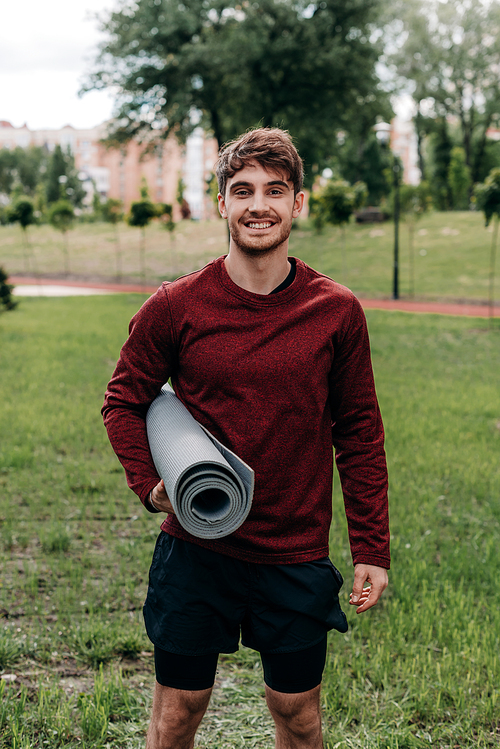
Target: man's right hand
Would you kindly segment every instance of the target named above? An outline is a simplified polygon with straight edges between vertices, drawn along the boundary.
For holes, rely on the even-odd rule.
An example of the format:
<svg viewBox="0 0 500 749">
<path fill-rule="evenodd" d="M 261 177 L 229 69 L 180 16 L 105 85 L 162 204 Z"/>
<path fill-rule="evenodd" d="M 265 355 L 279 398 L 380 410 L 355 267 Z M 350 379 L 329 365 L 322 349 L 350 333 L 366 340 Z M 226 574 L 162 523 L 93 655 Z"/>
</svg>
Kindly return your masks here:
<svg viewBox="0 0 500 749">
<path fill-rule="evenodd" d="M 166 492 L 163 479 L 153 488 L 150 496 L 152 500 L 153 506 L 159 511 L 168 513 L 175 514 L 174 509 Z"/>
</svg>

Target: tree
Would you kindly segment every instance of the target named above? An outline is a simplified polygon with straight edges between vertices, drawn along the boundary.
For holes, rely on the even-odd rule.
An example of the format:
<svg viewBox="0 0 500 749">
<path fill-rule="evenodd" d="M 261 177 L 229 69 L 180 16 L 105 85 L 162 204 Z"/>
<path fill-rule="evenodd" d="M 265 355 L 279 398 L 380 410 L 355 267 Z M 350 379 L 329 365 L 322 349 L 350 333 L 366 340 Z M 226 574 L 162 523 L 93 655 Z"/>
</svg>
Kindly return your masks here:
<svg viewBox="0 0 500 749">
<path fill-rule="evenodd" d="M 362 207 L 366 199 L 367 189 L 364 183 L 359 182 L 352 186 L 344 180 L 331 179 L 319 190 L 313 193 L 309 201 L 309 210 L 318 229 L 326 222 L 340 227 L 342 240 L 342 275 L 345 276 L 345 226 L 349 221 L 351 216 L 355 210 Z"/>
<path fill-rule="evenodd" d="M 169 232 L 170 238 L 170 249 L 172 273 L 175 274 L 175 240 L 174 233 L 176 225 L 173 219 L 173 205 L 166 203 L 158 203 L 156 206 L 156 212 L 162 226 Z"/>
<path fill-rule="evenodd" d="M 78 177 L 74 162 L 74 158 L 69 148 L 65 153 L 58 143 L 49 160 L 46 176 L 46 195 L 48 204 L 55 203 L 61 199 L 68 201 L 75 207 L 81 207 L 83 199 L 86 194 L 81 182 Z"/>
<path fill-rule="evenodd" d="M 344 179 L 351 183 L 362 182 L 366 185 L 367 191 L 366 201 L 368 205 L 376 206 L 390 193 L 390 184 L 386 176 L 386 171 L 390 166 L 390 157 L 387 149 L 383 148 L 370 128 L 370 132 L 356 135 L 350 134 L 339 147 L 337 157 L 333 162 Z"/>
<path fill-rule="evenodd" d="M 47 156 L 45 150 L 39 147 L 33 147 L 25 148 L 17 147 L 12 150 L 0 149 L 0 193 L 10 196 L 15 188 L 22 194 L 33 197 L 46 167 Z"/>
<path fill-rule="evenodd" d="M 12 310 L 18 305 L 12 298 L 12 293 L 14 286 L 8 283 L 8 276 L 2 267 L 0 267 L 0 313 L 3 312 Z"/>
<path fill-rule="evenodd" d="M 112 88 L 121 92 L 117 101 L 115 124 L 108 137 L 115 146 L 137 136 L 149 142 L 156 135 L 165 137 L 174 132 L 182 141 L 198 124 L 211 131 L 220 145 L 250 127 L 258 125 L 286 127 L 294 136 L 305 162 L 309 184 L 313 181 L 314 171 L 332 151 L 335 131 L 340 128 L 348 130 L 362 109 L 377 110 L 377 103 L 384 98 L 375 69 L 380 50 L 378 36 L 372 32 L 382 0 L 324 0 L 312 3 L 307 0 L 261 0 L 257 3 L 210 0 L 186 0 L 181 4 L 174 0 L 139 0 L 101 16 L 100 25 L 106 36 L 84 90 Z"/>
<path fill-rule="evenodd" d="M 0 150 L 0 193 L 9 196 L 12 190 L 17 174 L 17 165 L 14 152 L 2 147 Z"/>
<path fill-rule="evenodd" d="M 27 148 L 17 147 L 14 151 L 14 156 L 16 160 L 17 179 L 25 195 L 31 197 L 35 196 L 37 186 L 42 180 L 47 168 L 47 152 L 43 147 L 31 146 Z"/>
<path fill-rule="evenodd" d="M 414 259 L 414 236 L 416 221 L 428 210 L 430 199 L 429 188 L 426 182 L 422 182 L 418 185 L 414 185 L 404 184 L 399 187 L 399 193 L 400 211 L 406 222 L 408 227 L 409 251 L 409 293 L 410 297 L 414 297 L 415 285 Z"/>
<path fill-rule="evenodd" d="M 189 204 L 185 198 L 184 194 L 186 186 L 181 176 L 179 176 L 177 184 L 176 199 L 181 211 L 181 216 L 183 220 L 191 219 L 191 210 Z"/>
<path fill-rule="evenodd" d="M 145 284 L 146 273 L 145 266 L 145 231 L 152 218 L 157 217 L 157 211 L 155 205 L 150 201 L 146 184 L 144 180 L 141 187 L 141 200 L 131 203 L 130 212 L 127 219 L 128 225 L 140 228 L 141 232 L 140 247 L 140 258 L 141 280 L 143 287 Z"/>
<path fill-rule="evenodd" d="M 63 247 L 65 274 L 69 276 L 70 268 L 70 264 L 68 240 L 67 234 L 73 223 L 75 217 L 73 205 L 67 200 L 61 198 L 50 207 L 48 214 L 49 221 L 56 229 L 62 233 L 63 237 Z"/>
<path fill-rule="evenodd" d="M 33 202 L 28 196 L 19 196 L 9 210 L 9 218 L 11 222 L 19 222 L 22 231 L 25 265 L 25 271 L 29 271 L 29 260 L 32 254 L 27 231 L 28 227 L 36 222 L 34 206 Z"/>
<path fill-rule="evenodd" d="M 476 185 L 474 191 L 478 206 L 483 211 L 485 218 L 486 228 L 494 217 L 494 228 L 492 236 L 492 240 L 490 256 L 489 277 L 489 308 L 490 324 L 492 320 L 494 312 L 494 295 L 495 275 L 496 253 L 498 233 L 498 228 L 500 216 L 500 168 L 495 168 L 489 174 L 484 183 Z"/>
<path fill-rule="evenodd" d="M 116 277 L 119 282 L 122 276 L 122 256 L 118 229 L 118 225 L 123 219 L 123 204 L 121 200 L 113 198 L 108 198 L 105 202 L 100 205 L 101 214 L 104 220 L 114 226 L 115 236 Z"/>
<path fill-rule="evenodd" d="M 391 59 L 397 74 L 411 91 L 417 107 L 417 132 L 421 135 L 421 124 L 427 118 L 441 118 L 446 127 L 450 116 L 458 122 L 460 133 L 460 143 L 465 153 L 465 161 L 471 172 L 472 181 L 477 182 L 485 155 L 488 128 L 500 119 L 500 79 L 498 73 L 500 65 L 500 4 L 498 0 L 479 2 L 472 0 L 414 0 L 399 3 L 398 12 L 403 24 L 403 42 L 399 50 Z"/>
<path fill-rule="evenodd" d="M 430 143 L 431 163 L 429 171 L 430 177 L 431 191 L 433 198 L 433 202 L 436 208 L 441 211 L 450 210 L 453 204 L 453 198 L 451 192 L 449 180 L 449 170 L 453 145 L 445 118 L 437 118 L 429 139 Z"/>
<path fill-rule="evenodd" d="M 456 210 L 465 210 L 469 208 L 469 192 L 472 185 L 471 181 L 470 170 L 466 163 L 464 149 L 457 146 L 452 149 L 450 156 L 450 163 L 448 173 L 448 179 L 453 200 L 453 208 Z"/>
</svg>

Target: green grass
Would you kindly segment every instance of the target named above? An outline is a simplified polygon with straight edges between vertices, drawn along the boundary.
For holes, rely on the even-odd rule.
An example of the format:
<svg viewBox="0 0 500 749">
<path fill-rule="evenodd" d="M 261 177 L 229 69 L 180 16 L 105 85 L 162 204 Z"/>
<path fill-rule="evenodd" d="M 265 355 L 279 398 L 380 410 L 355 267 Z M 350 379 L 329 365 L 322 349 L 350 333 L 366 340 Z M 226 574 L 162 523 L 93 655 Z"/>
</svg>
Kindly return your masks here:
<svg viewBox="0 0 500 749">
<path fill-rule="evenodd" d="M 492 227 L 485 229 L 482 214 L 471 212 L 450 212 L 425 214 L 416 225 L 414 239 L 414 298 L 421 299 L 467 300 L 485 303 L 488 295 L 488 274 Z M 367 225 L 348 224 L 344 252 L 341 229 L 328 227 L 318 236 L 307 220 L 299 220 L 291 236 L 290 252 L 354 290 L 358 295 L 368 297 L 390 297 L 392 293 L 393 223 Z M 226 221 L 214 220 L 209 222 L 183 222 L 177 225 L 173 241 L 165 230 L 155 223 L 147 229 L 146 250 L 147 282 L 154 285 L 192 270 L 227 251 Z M 30 231 L 32 254 L 27 258 L 24 253 L 19 227 L 0 227 L 0 262 L 10 275 L 37 272 L 48 277 L 63 277 L 64 261 L 61 236 L 50 226 L 33 227 Z M 71 277 L 75 279 L 116 280 L 116 265 L 114 230 L 107 224 L 78 224 L 69 234 Z M 122 271 L 122 280 L 140 283 L 139 248 L 139 230 L 122 225 L 119 229 Z M 410 289 L 409 228 L 403 221 L 400 234 L 400 294 L 409 297 Z"/>
<path fill-rule="evenodd" d="M 159 523 L 127 489 L 123 473 L 107 441 L 98 410 L 131 317 L 145 298 L 137 294 L 114 297 L 23 299 L 16 311 L 0 316 L 0 674 L 16 676 L 15 681 L 0 679 L 0 749 L 49 746 L 135 749 L 144 745 L 153 676 L 151 646 L 144 633 L 141 610 L 147 584 L 147 572 Z M 387 749 L 497 747 L 500 737 L 499 705 L 500 597 L 498 590 L 500 526 L 500 404 L 498 394 L 500 363 L 500 331 L 483 320 L 372 311 L 368 315 L 379 398 L 386 427 L 390 480 L 393 563 L 389 587 L 379 607 L 359 617 L 346 605 L 352 572 L 341 500 L 336 480 L 330 554 L 347 579 L 343 596 L 351 629 L 345 636 L 332 632 L 323 690 L 325 739 L 329 749 Z M 245 649 L 221 660 L 212 704 L 197 740 L 198 747 L 271 749 L 273 731 L 263 698 L 261 667 L 257 655 Z"/>
</svg>

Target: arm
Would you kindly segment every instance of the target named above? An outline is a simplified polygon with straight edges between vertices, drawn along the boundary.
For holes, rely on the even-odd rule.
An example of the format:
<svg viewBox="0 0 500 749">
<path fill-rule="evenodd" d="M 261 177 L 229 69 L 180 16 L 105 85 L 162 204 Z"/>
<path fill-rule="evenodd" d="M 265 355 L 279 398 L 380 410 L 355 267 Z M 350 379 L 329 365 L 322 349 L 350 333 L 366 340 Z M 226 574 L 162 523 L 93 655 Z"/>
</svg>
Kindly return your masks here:
<svg viewBox="0 0 500 749">
<path fill-rule="evenodd" d="M 150 493 L 160 481 L 151 456 L 146 429 L 146 415 L 150 404 L 173 372 L 175 364 L 175 345 L 171 327 L 169 310 L 165 289 L 161 288 L 141 308 L 131 321 L 128 338 L 122 349 L 118 363 L 108 386 L 102 411 L 110 442 L 125 470 L 128 484 L 132 490 L 136 492 L 147 509 L 154 511 L 148 499 Z"/>
<path fill-rule="evenodd" d="M 353 297 L 350 314 L 335 343 L 334 360 L 330 378 L 330 403 L 332 418 L 332 437 L 344 498 L 352 556 L 356 569 L 353 603 L 356 595 L 364 598 L 359 609 L 363 611 L 375 604 L 387 583 L 387 570 L 390 564 L 387 490 L 388 486 L 383 427 L 375 391 L 366 321 L 359 302 Z M 372 582 L 368 601 L 362 590 L 364 581 Z"/>
</svg>

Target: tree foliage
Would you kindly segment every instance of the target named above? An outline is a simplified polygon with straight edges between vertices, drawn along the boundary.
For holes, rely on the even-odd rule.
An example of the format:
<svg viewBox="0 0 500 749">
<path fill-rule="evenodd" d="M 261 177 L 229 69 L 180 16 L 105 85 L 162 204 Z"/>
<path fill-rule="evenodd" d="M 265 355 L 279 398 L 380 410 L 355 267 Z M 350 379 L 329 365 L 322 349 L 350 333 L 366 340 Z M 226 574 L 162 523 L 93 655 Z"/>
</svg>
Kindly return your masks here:
<svg viewBox="0 0 500 749">
<path fill-rule="evenodd" d="M 390 191 L 390 183 L 387 179 L 386 172 L 390 167 L 390 157 L 388 149 L 383 148 L 372 131 L 357 135 L 352 134 L 339 147 L 336 158 L 333 162 L 344 179 L 350 183 L 363 182 L 367 189 L 367 196 L 366 201 L 368 205 L 378 206 L 382 200 Z"/>
<path fill-rule="evenodd" d="M 456 210 L 466 210 L 469 206 L 469 192 L 472 185 L 471 181 L 470 170 L 466 163 L 465 151 L 462 147 L 456 146 L 451 150 L 448 176 L 448 180 L 453 199 L 453 205 Z"/>
<path fill-rule="evenodd" d="M 28 148 L 15 147 L 12 151 L 4 148 L 0 149 L 0 192 L 8 196 L 16 189 L 27 196 L 34 197 L 37 186 L 43 179 L 47 162 L 47 153 L 43 148 L 32 146 Z"/>
<path fill-rule="evenodd" d="M 147 139 L 159 134 L 164 137 L 173 132 L 182 140 L 199 124 L 212 131 L 220 145 L 253 125 L 280 126 L 289 129 L 296 139 L 310 176 L 313 165 L 322 163 L 332 150 L 335 131 L 340 128 L 349 129 L 359 112 L 369 112 L 373 123 L 383 97 L 375 69 L 380 50 L 374 28 L 381 0 L 325 0 L 311 3 L 305 0 L 263 0 L 241 3 L 228 0 L 137 0 L 101 17 L 101 29 L 107 34 L 84 90 L 111 87 L 118 91 L 116 126 L 110 134 L 110 141 L 118 144 L 135 137 Z"/>
<path fill-rule="evenodd" d="M 8 214 L 10 222 L 18 222 L 23 230 L 26 230 L 28 226 L 36 222 L 33 200 L 26 196 L 19 196 L 9 208 Z"/>
<path fill-rule="evenodd" d="M 17 302 L 12 299 L 12 293 L 14 286 L 8 283 L 8 276 L 2 267 L 0 267 L 0 313 L 14 309 L 17 305 Z"/>
<path fill-rule="evenodd" d="M 119 199 L 113 198 L 109 198 L 100 206 L 102 218 L 109 223 L 115 225 L 123 220 L 123 202 Z"/>
<path fill-rule="evenodd" d="M 54 203 L 53 203 L 49 209 L 48 215 L 49 221 L 57 230 L 64 234 L 71 228 L 75 217 L 74 209 L 72 205 L 68 200 L 61 199 Z"/>
<path fill-rule="evenodd" d="M 316 228 L 320 229 L 326 222 L 339 227 L 349 222 L 351 216 L 355 210 L 362 207 L 366 199 L 367 189 L 364 183 L 359 182 L 351 186 L 347 181 L 338 179 L 331 179 L 322 187 L 311 194 L 309 201 L 309 210 Z"/>
<path fill-rule="evenodd" d="M 485 223 L 487 227 L 494 216 L 500 219 L 500 168 L 495 168 L 489 174 L 484 183 L 476 184 L 474 190 L 478 208 L 483 211 L 485 218 Z"/>
<path fill-rule="evenodd" d="M 46 180 L 46 197 L 49 204 L 55 203 L 61 199 L 68 201 L 75 207 L 80 207 L 85 196 L 85 191 L 79 178 L 75 167 L 74 156 L 69 148 L 65 152 L 58 143 L 54 149 L 50 157 L 47 168 Z"/>
<path fill-rule="evenodd" d="M 500 216 L 500 168 L 495 168 L 490 173 L 483 184 L 477 184 L 474 191 L 478 206 L 484 213 L 486 226 L 488 226 L 492 218 L 496 218 L 493 231 L 490 255 L 489 272 L 489 309 L 490 321 L 493 321 L 494 311 L 494 298 L 495 272 L 498 232 Z"/>
<path fill-rule="evenodd" d="M 130 226 L 144 228 L 148 225 L 152 218 L 156 217 L 157 214 L 155 206 L 149 199 L 141 199 L 143 200 L 133 202 L 130 207 L 130 212 L 127 221 Z"/>
<path fill-rule="evenodd" d="M 460 133 L 460 144 L 464 149 L 466 165 L 470 168 L 473 182 L 478 181 L 486 149 L 486 134 L 489 126 L 500 121 L 500 1 L 478 2 L 471 0 L 409 0 L 398 5 L 403 31 L 403 42 L 398 52 L 392 56 L 392 63 L 398 75 L 411 91 L 417 106 L 416 124 L 418 133 L 429 132 L 429 121 L 440 118 L 445 127 L 451 116 L 458 124 Z"/>
</svg>

